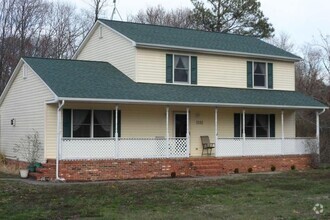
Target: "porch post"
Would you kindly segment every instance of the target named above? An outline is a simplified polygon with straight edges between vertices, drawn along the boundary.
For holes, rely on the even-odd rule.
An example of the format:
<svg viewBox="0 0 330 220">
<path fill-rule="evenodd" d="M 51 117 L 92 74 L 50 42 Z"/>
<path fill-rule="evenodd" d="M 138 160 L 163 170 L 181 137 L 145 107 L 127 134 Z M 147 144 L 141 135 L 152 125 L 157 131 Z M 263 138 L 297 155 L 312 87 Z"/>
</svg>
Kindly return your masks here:
<svg viewBox="0 0 330 220">
<path fill-rule="evenodd" d="M 281 154 L 285 153 L 283 152 L 284 144 L 284 135 L 285 137 L 284 132 L 284 112 L 282 109 L 281 114 Z"/>
<path fill-rule="evenodd" d="M 319 121 L 319 112 L 316 111 L 316 132 L 317 148 L 317 153 L 319 156 L 320 152 L 320 136 Z"/>
<path fill-rule="evenodd" d="M 189 123 L 189 108 L 186 108 L 186 112 L 187 120 L 186 118 L 187 122 L 187 130 L 186 128 L 187 132 L 186 134 L 187 142 L 187 157 L 189 157 L 190 151 L 190 138 Z"/>
<path fill-rule="evenodd" d="M 242 131 L 243 140 L 242 149 L 242 154 L 244 157 L 245 139 L 246 136 L 245 131 L 245 109 L 243 110 L 243 114 L 242 121 L 243 119 L 242 126 L 243 127 L 242 129 L 243 133 Z"/>
<path fill-rule="evenodd" d="M 119 154 L 118 138 L 118 105 L 116 105 L 115 108 L 115 138 L 116 154 L 116 158 L 118 158 Z"/>
<path fill-rule="evenodd" d="M 215 153 L 217 157 L 217 153 L 218 143 L 217 145 L 218 137 L 218 116 L 217 118 L 218 114 L 218 108 L 215 108 L 215 148 L 216 152 Z"/>
<path fill-rule="evenodd" d="M 168 159 L 169 156 L 169 107 L 166 107 L 166 155 Z"/>
</svg>

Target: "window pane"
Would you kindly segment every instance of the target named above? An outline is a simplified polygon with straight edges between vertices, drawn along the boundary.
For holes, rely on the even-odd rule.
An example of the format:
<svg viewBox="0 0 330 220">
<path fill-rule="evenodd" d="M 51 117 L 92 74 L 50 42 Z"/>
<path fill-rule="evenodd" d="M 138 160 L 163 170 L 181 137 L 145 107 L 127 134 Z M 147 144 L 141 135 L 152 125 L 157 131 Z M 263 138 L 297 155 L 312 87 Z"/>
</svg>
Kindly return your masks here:
<svg viewBox="0 0 330 220">
<path fill-rule="evenodd" d="M 111 135 L 111 111 L 105 110 L 95 110 L 94 113 L 94 137 L 110 137 Z"/>
<path fill-rule="evenodd" d="M 254 135 L 253 132 L 254 134 L 253 129 L 254 131 L 253 127 L 246 127 L 245 129 L 245 133 L 246 137 L 254 137 Z"/>
<path fill-rule="evenodd" d="M 179 82 L 188 82 L 188 70 L 180 69 L 175 69 L 175 74 L 174 81 Z"/>
<path fill-rule="evenodd" d="M 90 137 L 90 125 L 74 125 L 73 128 L 73 137 Z"/>
<path fill-rule="evenodd" d="M 174 62 L 175 66 L 174 71 L 174 81 L 177 82 L 188 82 L 189 78 L 189 57 L 187 56 L 176 56 L 175 54 L 174 58 Z"/>
<path fill-rule="evenodd" d="M 245 126 L 254 126 L 254 115 L 252 114 L 246 114 L 245 117 Z"/>
<path fill-rule="evenodd" d="M 187 56 L 175 56 L 175 68 L 185 69 L 189 69 L 189 57 Z"/>
<path fill-rule="evenodd" d="M 268 137 L 268 128 L 269 116 L 267 115 L 262 114 L 258 114 L 257 116 L 256 114 L 256 137 Z"/>
<path fill-rule="evenodd" d="M 254 65 L 254 86 L 256 86 L 265 87 L 266 85 L 266 63 L 255 62 Z"/>
<path fill-rule="evenodd" d="M 254 86 L 259 86 L 264 87 L 265 85 L 265 75 L 254 75 Z"/>
<path fill-rule="evenodd" d="M 91 137 L 91 111 L 89 110 L 73 110 L 73 137 Z"/>
</svg>

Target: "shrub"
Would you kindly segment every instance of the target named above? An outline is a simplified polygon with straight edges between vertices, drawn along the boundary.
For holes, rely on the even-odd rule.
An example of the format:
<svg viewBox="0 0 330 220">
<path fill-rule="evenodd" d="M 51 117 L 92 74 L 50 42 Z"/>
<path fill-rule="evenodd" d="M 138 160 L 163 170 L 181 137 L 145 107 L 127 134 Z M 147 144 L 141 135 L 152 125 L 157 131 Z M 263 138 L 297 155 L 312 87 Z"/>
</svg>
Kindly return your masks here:
<svg viewBox="0 0 330 220">
<path fill-rule="evenodd" d="M 235 174 L 239 173 L 239 169 L 237 168 L 235 168 L 234 171 Z"/>
<path fill-rule="evenodd" d="M 271 165 L 271 170 L 273 173 L 276 169 L 277 168 L 273 165 Z"/>
<path fill-rule="evenodd" d="M 251 168 L 252 167 L 248 168 L 248 172 L 250 173 L 254 170 Z"/>
<path fill-rule="evenodd" d="M 291 170 L 295 170 L 296 169 L 295 165 L 291 165 Z"/>
<path fill-rule="evenodd" d="M 171 172 L 171 178 L 175 178 L 176 176 L 176 172 Z"/>
<path fill-rule="evenodd" d="M 6 164 L 6 157 L 4 153 L 0 151 L 0 165 L 2 165 Z"/>
</svg>

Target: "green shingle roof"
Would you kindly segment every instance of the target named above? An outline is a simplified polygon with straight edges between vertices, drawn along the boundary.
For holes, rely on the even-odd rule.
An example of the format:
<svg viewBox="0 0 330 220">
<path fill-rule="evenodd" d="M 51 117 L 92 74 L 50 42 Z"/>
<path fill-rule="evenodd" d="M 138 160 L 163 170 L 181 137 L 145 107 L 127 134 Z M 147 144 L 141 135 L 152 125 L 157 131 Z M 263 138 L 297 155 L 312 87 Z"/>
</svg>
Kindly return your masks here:
<svg viewBox="0 0 330 220">
<path fill-rule="evenodd" d="M 228 106 L 246 106 L 250 105 L 271 106 L 278 107 L 282 106 L 290 108 L 300 107 L 313 108 L 324 108 L 325 106 L 319 102 L 298 92 L 290 91 L 264 90 L 227 88 L 196 86 L 190 86 L 167 84 L 159 84 L 137 83 L 133 81 L 109 63 L 92 61 L 64 60 L 33 58 L 23 58 L 29 65 L 41 78 L 58 97 L 66 98 L 89 99 L 100 99 L 132 101 L 168 103 L 179 104 L 177 103 L 216 104 Z"/>
<path fill-rule="evenodd" d="M 101 22 L 124 35 L 138 44 L 147 44 L 191 48 L 209 50 L 246 54 L 264 55 L 271 57 L 280 57 L 292 60 L 300 60 L 301 58 L 284 50 L 283 50 L 265 42 L 255 37 L 251 37 L 232 34 L 219 33 L 202 31 L 164 26 L 144 24 L 117 21 L 100 19 Z"/>
</svg>

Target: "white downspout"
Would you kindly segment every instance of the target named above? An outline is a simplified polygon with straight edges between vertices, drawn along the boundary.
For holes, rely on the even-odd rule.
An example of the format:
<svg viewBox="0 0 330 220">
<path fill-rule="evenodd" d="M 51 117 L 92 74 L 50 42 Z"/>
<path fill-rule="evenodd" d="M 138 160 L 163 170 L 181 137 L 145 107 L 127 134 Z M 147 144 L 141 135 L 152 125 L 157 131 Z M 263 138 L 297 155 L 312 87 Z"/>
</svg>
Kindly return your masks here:
<svg viewBox="0 0 330 220">
<path fill-rule="evenodd" d="M 245 148 L 244 150 L 245 146 L 245 141 L 246 137 L 245 130 L 245 108 L 243 111 L 243 115 L 242 120 L 243 120 L 242 124 L 243 128 L 242 127 L 243 133 L 242 131 L 243 135 L 243 139 L 242 150 L 242 156 L 244 156 L 245 152 Z"/>
<path fill-rule="evenodd" d="M 281 153 L 283 156 L 284 152 L 284 141 L 285 137 L 284 130 L 284 112 L 282 109 L 281 114 Z"/>
<path fill-rule="evenodd" d="M 187 145 L 187 157 L 191 156 L 190 155 L 190 137 L 189 122 L 189 108 L 186 108 L 187 126 L 186 131 L 187 129 L 186 133 L 187 131 L 186 135 Z"/>
<path fill-rule="evenodd" d="M 215 151 L 216 149 L 215 155 L 218 156 L 217 154 L 218 150 L 218 108 L 215 108 Z"/>
<path fill-rule="evenodd" d="M 63 181 L 64 179 L 63 178 L 59 178 L 59 159 L 60 155 L 61 141 L 61 118 L 62 114 L 61 114 L 63 106 L 64 106 L 65 102 L 63 99 L 61 103 L 60 102 L 58 103 L 57 116 L 57 140 L 56 157 L 56 180 L 58 180 Z"/>
<path fill-rule="evenodd" d="M 166 155 L 168 159 L 169 156 L 169 107 L 166 107 Z"/>
<path fill-rule="evenodd" d="M 115 138 L 116 154 L 116 158 L 117 160 L 119 156 L 119 152 L 118 137 L 118 105 L 116 105 L 115 108 Z"/>
</svg>

